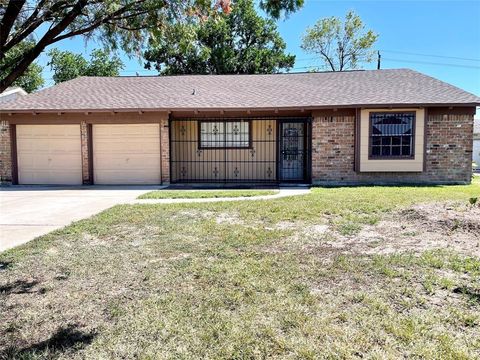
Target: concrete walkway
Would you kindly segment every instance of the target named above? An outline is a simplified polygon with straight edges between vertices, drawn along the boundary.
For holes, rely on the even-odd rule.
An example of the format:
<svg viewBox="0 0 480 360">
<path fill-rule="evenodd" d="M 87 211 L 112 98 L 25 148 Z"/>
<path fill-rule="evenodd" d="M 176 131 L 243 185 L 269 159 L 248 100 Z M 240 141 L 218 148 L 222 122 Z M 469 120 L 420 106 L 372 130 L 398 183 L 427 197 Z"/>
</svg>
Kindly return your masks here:
<svg viewBox="0 0 480 360">
<path fill-rule="evenodd" d="M 68 225 L 75 221 L 89 217 L 118 204 L 160 204 L 183 203 L 203 203 L 227 201 L 267 200 L 290 196 L 303 195 L 309 193 L 309 188 L 281 188 L 278 194 L 252 197 L 213 198 L 197 199 L 150 199 L 141 200 L 136 198 L 147 192 L 164 188 L 156 186 L 128 186 L 124 187 L 104 186 L 62 187 L 51 186 L 47 187 L 35 186 L 17 186 L 0 188 L 0 252 L 25 243 L 37 237 Z"/>
<path fill-rule="evenodd" d="M 292 196 L 296 196 L 308 194 L 310 193 L 310 189 L 306 187 L 299 187 L 297 188 L 290 187 L 286 188 L 280 188 L 278 193 L 273 195 L 266 195 L 246 197 L 234 197 L 212 198 L 186 199 L 138 199 L 130 201 L 129 204 L 163 204 L 186 203 L 210 203 L 214 202 L 237 201 L 267 200 L 268 200 Z"/>
</svg>

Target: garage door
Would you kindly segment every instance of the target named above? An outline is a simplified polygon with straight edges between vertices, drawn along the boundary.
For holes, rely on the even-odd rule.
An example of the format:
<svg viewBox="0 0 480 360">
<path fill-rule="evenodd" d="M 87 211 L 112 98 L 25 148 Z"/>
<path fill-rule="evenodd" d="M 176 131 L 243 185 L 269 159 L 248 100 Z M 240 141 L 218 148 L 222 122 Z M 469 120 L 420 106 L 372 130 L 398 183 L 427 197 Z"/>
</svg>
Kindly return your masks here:
<svg viewBox="0 0 480 360">
<path fill-rule="evenodd" d="M 50 184 L 73 185 L 82 184 L 82 173 L 81 152 L 80 125 L 16 125 L 17 143 L 18 179 L 20 184 Z"/>
<path fill-rule="evenodd" d="M 160 147 L 159 124 L 124 124 L 106 125 L 94 124 L 93 130 L 94 184 L 160 184 Z"/>
</svg>

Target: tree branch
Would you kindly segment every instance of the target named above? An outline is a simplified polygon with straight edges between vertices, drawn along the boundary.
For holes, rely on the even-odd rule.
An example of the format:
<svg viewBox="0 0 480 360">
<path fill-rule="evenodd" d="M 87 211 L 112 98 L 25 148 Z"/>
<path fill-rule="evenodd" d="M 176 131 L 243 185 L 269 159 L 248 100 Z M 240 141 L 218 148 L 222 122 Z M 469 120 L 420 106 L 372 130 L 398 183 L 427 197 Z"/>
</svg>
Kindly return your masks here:
<svg viewBox="0 0 480 360">
<path fill-rule="evenodd" d="M 0 93 L 2 92 L 20 76 L 26 71 L 28 67 L 41 53 L 45 48 L 47 46 L 53 42 L 56 36 L 63 32 L 75 19 L 82 10 L 87 4 L 89 0 L 79 0 L 72 9 L 59 23 L 47 31 L 40 41 L 37 42 L 33 48 L 26 53 L 24 55 L 18 64 L 12 69 L 8 75 L 1 79 L 0 84 Z"/>
<path fill-rule="evenodd" d="M 15 1 L 11 0 L 8 4 L 7 8 L 3 17 L 0 24 L 1 25 L 0 38 L 0 53 L 4 54 L 3 47 L 6 42 L 8 38 L 12 28 L 22 8 L 26 1 L 27 0 L 21 0 Z"/>
<path fill-rule="evenodd" d="M 322 56 L 326 59 L 330 66 L 332 70 L 332 71 L 336 71 L 334 64 L 330 58 L 330 57 L 327 53 L 323 52 L 323 50 L 320 51 L 320 52 Z"/>
</svg>

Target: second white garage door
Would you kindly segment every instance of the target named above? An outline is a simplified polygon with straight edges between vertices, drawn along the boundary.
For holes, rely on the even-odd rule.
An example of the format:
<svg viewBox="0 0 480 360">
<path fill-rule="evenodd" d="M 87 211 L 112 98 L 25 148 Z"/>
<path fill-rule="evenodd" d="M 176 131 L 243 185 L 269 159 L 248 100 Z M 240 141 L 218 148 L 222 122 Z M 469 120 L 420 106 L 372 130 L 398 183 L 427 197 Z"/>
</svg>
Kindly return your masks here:
<svg viewBox="0 0 480 360">
<path fill-rule="evenodd" d="M 94 184 L 160 184 L 160 147 L 159 124 L 93 124 Z"/>
</svg>

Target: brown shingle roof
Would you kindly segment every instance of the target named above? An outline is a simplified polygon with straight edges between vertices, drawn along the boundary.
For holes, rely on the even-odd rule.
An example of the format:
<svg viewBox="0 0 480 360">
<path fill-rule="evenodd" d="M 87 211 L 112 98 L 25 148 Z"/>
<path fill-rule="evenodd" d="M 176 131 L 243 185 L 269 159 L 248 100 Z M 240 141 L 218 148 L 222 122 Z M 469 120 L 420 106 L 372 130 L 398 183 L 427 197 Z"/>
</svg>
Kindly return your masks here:
<svg viewBox="0 0 480 360">
<path fill-rule="evenodd" d="M 480 104 L 480 98 L 451 85 L 420 73 L 406 69 L 386 70 L 260 75 L 200 75 L 133 77 L 81 77 L 23 97 L 3 107 L 2 111 L 49 111 L 132 110 L 231 109 L 302 108 L 383 105 L 439 105 L 444 104 L 471 105 Z"/>
</svg>

